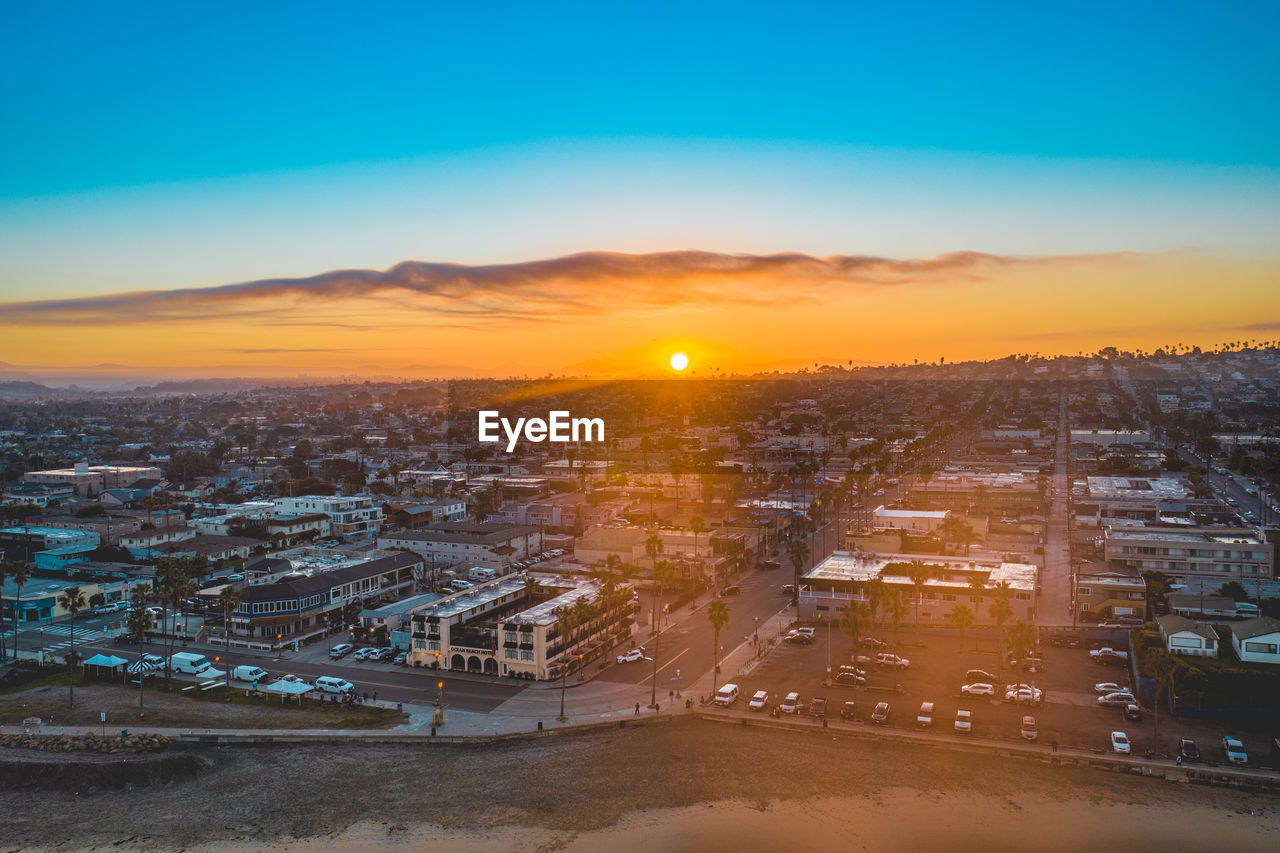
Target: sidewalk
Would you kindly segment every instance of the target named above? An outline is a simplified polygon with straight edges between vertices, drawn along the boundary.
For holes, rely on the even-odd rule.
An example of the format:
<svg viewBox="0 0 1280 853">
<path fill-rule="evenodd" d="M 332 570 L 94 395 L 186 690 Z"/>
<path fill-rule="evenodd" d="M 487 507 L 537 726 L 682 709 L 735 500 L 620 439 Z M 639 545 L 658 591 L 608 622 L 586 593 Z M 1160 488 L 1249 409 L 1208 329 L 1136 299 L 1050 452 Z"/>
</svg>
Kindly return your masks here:
<svg viewBox="0 0 1280 853">
<path fill-rule="evenodd" d="M 771 645 L 769 640 L 776 639 L 792 624 L 793 618 L 791 606 L 787 606 L 764 621 L 759 627 L 760 647 L 751 640 L 744 641 L 722 658 L 720 662 L 720 673 L 717 677 L 713 672 L 707 672 L 683 689 L 686 697 L 696 700 L 704 695 L 709 702 L 719 686 L 748 675 L 777 645 L 776 641 Z"/>
</svg>

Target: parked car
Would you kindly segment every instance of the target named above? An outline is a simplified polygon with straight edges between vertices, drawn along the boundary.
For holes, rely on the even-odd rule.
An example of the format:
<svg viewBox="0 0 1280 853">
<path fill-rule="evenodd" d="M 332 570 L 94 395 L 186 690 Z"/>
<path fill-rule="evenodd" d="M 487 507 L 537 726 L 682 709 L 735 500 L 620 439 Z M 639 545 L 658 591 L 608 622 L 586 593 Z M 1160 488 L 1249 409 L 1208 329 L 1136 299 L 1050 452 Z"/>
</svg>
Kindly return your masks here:
<svg viewBox="0 0 1280 853">
<path fill-rule="evenodd" d="M 840 714 L 841 718 L 847 720 L 856 718 L 856 703 L 852 701 L 847 701 L 842 704 Z"/>
<path fill-rule="evenodd" d="M 1129 754 L 1131 751 L 1131 745 L 1126 733 L 1119 731 L 1113 731 L 1110 735 L 1110 743 L 1112 751 L 1119 754 Z"/>
<path fill-rule="evenodd" d="M 331 659 L 339 659 L 355 650 L 355 646 L 349 643 L 343 643 L 334 646 L 330 651 L 330 655 Z"/>
<path fill-rule="evenodd" d="M 890 717 L 890 704 L 885 702 L 880 702 L 875 707 L 870 718 L 874 724 L 881 725 L 886 725 Z"/>
<path fill-rule="evenodd" d="M 1136 698 L 1131 693 L 1123 693 L 1117 692 L 1098 697 L 1097 702 L 1100 705 L 1106 707 L 1123 708 L 1130 704 L 1135 702 Z"/>
<path fill-rule="evenodd" d="M 735 585 L 729 585 L 720 590 L 719 595 L 721 597 L 737 596 L 741 594 L 741 590 L 739 586 Z"/>
<path fill-rule="evenodd" d="M 616 661 L 619 664 L 644 660 L 647 660 L 643 648 L 634 648 L 626 652 L 617 656 Z"/>
<path fill-rule="evenodd" d="M 968 695 L 979 696 L 995 696 L 995 690 L 994 685 L 987 683 L 974 683 L 961 686 L 961 693 Z"/>
<path fill-rule="evenodd" d="M 1130 703 L 1125 705 L 1123 713 L 1124 719 L 1128 721 L 1141 722 L 1143 718 L 1142 710 L 1138 704 L 1134 703 Z"/>
<path fill-rule="evenodd" d="M 786 642 L 794 644 L 814 644 L 815 638 L 811 635 L 793 631 L 788 633 L 784 639 Z"/>
<path fill-rule="evenodd" d="M 823 697 L 814 697 L 809 704 L 809 715 L 813 717 L 825 718 L 826 714 L 827 700 Z"/>
<path fill-rule="evenodd" d="M 812 627 L 800 627 L 793 629 L 793 632 L 813 639 L 816 635 L 816 629 Z"/>
<path fill-rule="evenodd" d="M 763 690 L 758 690 L 753 695 L 748 704 L 749 710 L 758 711 L 764 710 L 768 706 L 769 696 L 768 692 Z"/>
<path fill-rule="evenodd" d="M 966 673 L 963 679 L 964 683 L 972 683 L 977 682 L 993 684 L 998 680 L 996 676 L 986 671 L 978 669 L 969 669 Z"/>
<path fill-rule="evenodd" d="M 316 689 L 324 693 L 339 694 L 350 694 L 355 692 L 355 688 L 354 684 L 339 677 L 327 676 L 321 676 L 316 679 L 315 683 Z"/>
<path fill-rule="evenodd" d="M 396 649 L 393 647 L 387 646 L 389 647 L 383 647 L 377 650 L 374 656 L 375 659 L 381 661 L 391 661 L 396 655 Z"/>
<path fill-rule="evenodd" d="M 934 717 L 934 703 L 926 701 L 922 703 L 917 716 L 916 721 L 919 726 L 926 728 L 932 726 Z"/>
<path fill-rule="evenodd" d="M 1229 763 L 1240 765 L 1246 764 L 1248 760 L 1247 754 L 1241 741 L 1234 737 L 1229 735 L 1224 735 L 1223 740 L 1223 746 L 1226 757 Z"/>
<path fill-rule="evenodd" d="M 1104 646 L 1097 649 L 1093 649 L 1089 651 L 1090 656 L 1095 659 L 1101 656 L 1115 657 L 1127 661 L 1128 659 L 1128 653 L 1124 651 L 1118 651 L 1109 646 Z"/>
<path fill-rule="evenodd" d="M 780 586 L 780 593 L 785 594 L 792 595 L 796 593 L 796 588 L 794 584 L 785 584 Z"/>
<path fill-rule="evenodd" d="M 954 724 L 954 730 L 958 733 L 971 733 L 972 729 L 972 715 L 970 711 L 966 710 L 957 710 Z"/>
<path fill-rule="evenodd" d="M 894 666 L 904 669 L 910 667 L 910 661 L 893 653 L 881 653 L 876 655 L 876 663 L 882 666 Z"/>
<path fill-rule="evenodd" d="M 1115 682 L 1102 682 L 1094 685 L 1095 692 L 1099 694 L 1105 694 L 1119 692 L 1129 692 L 1128 688 Z"/>
<path fill-rule="evenodd" d="M 869 637 L 862 637 L 858 640 L 860 646 L 881 649 L 885 649 L 889 646 L 887 643 L 877 638 L 867 636 Z"/>
<path fill-rule="evenodd" d="M 364 647 L 357 650 L 353 656 L 355 660 L 368 660 L 378 653 L 378 649 L 374 647 Z"/>
<path fill-rule="evenodd" d="M 787 714 L 794 714 L 798 713 L 800 706 L 800 696 L 798 692 L 788 692 L 779 707 L 780 713 Z"/>
<path fill-rule="evenodd" d="M 1043 692 L 1041 689 L 1023 685 L 1006 690 L 1005 699 L 1009 701 L 1024 702 L 1041 702 L 1043 698 Z"/>
<path fill-rule="evenodd" d="M 737 684 L 729 683 L 722 686 L 716 693 L 714 699 L 715 704 L 723 707 L 727 707 L 733 704 L 737 699 L 739 695 L 739 689 Z"/>
<path fill-rule="evenodd" d="M 1185 738 L 1179 740 L 1179 753 L 1184 761 L 1192 761 L 1197 762 L 1201 760 L 1201 754 L 1194 740 Z"/>
<path fill-rule="evenodd" d="M 407 665 L 407 651 L 401 651 L 396 654 L 392 660 L 393 665 Z"/>
<path fill-rule="evenodd" d="M 864 676 L 857 675 L 851 672 L 840 672 L 835 676 L 834 683 L 841 686 L 849 686 L 856 687 L 865 685 L 867 680 Z"/>
<path fill-rule="evenodd" d="M 1026 715 L 1021 718 L 1020 728 L 1019 730 L 1022 738 L 1029 741 L 1035 741 L 1038 737 L 1038 728 L 1034 716 Z"/>
</svg>

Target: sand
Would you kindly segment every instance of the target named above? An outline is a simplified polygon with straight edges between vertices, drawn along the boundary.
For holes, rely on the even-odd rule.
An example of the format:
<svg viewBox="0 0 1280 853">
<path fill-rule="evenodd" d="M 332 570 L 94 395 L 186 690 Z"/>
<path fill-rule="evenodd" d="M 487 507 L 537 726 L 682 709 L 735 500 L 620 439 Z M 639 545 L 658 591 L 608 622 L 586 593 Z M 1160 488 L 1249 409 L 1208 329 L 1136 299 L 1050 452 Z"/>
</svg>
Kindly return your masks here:
<svg viewBox="0 0 1280 853">
<path fill-rule="evenodd" d="M 919 746 L 756 729 L 686 719 L 663 725 L 479 745 L 219 748 L 202 753 L 214 766 L 195 780 L 126 792 L 84 792 L 78 796 L 45 791 L 6 791 L 6 833 L 10 846 L 43 849 L 343 850 L 611 850 L 839 849 L 844 850 L 1057 850 L 1104 842 L 1109 849 L 1216 850 L 1280 849 L 1280 798 Z"/>
</svg>

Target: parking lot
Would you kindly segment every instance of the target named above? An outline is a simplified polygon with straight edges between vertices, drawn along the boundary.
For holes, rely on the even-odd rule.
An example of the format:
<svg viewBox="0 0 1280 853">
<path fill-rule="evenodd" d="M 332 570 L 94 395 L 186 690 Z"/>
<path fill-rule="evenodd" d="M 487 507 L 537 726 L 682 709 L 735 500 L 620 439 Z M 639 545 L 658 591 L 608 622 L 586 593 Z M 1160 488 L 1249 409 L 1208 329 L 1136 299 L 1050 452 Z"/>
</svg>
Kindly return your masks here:
<svg viewBox="0 0 1280 853">
<path fill-rule="evenodd" d="M 838 720 L 844 702 L 856 702 L 856 723 L 870 726 L 873 709 L 881 701 L 890 705 L 887 727 L 914 728 L 922 702 L 934 703 L 932 730 L 953 733 L 957 710 L 969 710 L 972 717 L 972 738 L 1019 740 L 1022 716 L 1035 716 L 1039 744 L 1089 750 L 1109 751 L 1111 731 L 1125 731 L 1137 756 L 1149 752 L 1174 756 L 1180 737 L 1194 738 L 1207 763 L 1227 763 L 1221 742 L 1224 733 L 1241 738 L 1250 756 L 1249 765 L 1274 764 L 1269 749 L 1272 732 L 1239 728 L 1226 730 L 1215 722 L 1162 715 L 1158 743 L 1151 705 L 1142 704 L 1142 721 L 1124 720 L 1123 709 L 1098 706 L 1095 684 L 1112 681 L 1123 687 L 1132 687 L 1128 666 L 1102 666 L 1091 659 L 1087 642 L 1076 648 L 1045 646 L 1040 650 L 1041 668 L 1022 674 L 1009 666 L 999 667 L 999 650 L 993 634 L 966 637 L 962 652 L 957 634 L 925 629 L 918 633 L 909 627 L 902 628 L 894 645 L 892 628 L 863 634 L 889 642 L 890 650 L 911 661 L 906 669 L 875 665 L 876 648 L 854 648 L 849 637 L 837 629 L 817 628 L 812 645 L 781 642 L 747 675 L 737 679 L 741 697 L 734 708 L 742 711 L 758 689 L 769 692 L 768 714 L 788 692 L 799 692 L 806 715 L 813 696 L 827 699 L 827 719 Z M 867 671 L 866 685 L 859 687 L 825 684 L 828 660 L 833 672 L 851 663 L 855 654 L 871 659 L 858 665 Z M 961 692 L 967 670 L 984 670 L 997 676 L 995 697 L 966 695 Z M 1042 691 L 1040 703 L 1010 701 L 1005 698 L 1006 685 L 1023 682 Z"/>
</svg>

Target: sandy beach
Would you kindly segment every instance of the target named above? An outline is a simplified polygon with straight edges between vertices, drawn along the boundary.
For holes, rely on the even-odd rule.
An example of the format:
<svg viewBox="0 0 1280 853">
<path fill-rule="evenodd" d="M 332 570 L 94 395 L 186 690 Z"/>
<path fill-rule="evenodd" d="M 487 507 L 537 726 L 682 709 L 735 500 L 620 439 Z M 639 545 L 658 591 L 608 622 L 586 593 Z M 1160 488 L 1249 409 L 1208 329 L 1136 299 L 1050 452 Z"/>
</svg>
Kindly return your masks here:
<svg viewBox="0 0 1280 853">
<path fill-rule="evenodd" d="M 739 728 L 691 719 L 665 725 L 481 745 L 220 748 L 201 752 L 213 765 L 195 779 L 164 786 L 109 792 L 7 791 L 7 839 L 12 846 L 33 849 L 157 849 L 318 851 L 403 849 L 496 850 L 736 850 L 753 848 L 883 850 L 1045 850 L 1078 849 L 1101 840 L 1132 849 L 1191 850 L 1270 850 L 1280 844 L 1280 798 L 1089 770 L 822 735 Z"/>
</svg>

